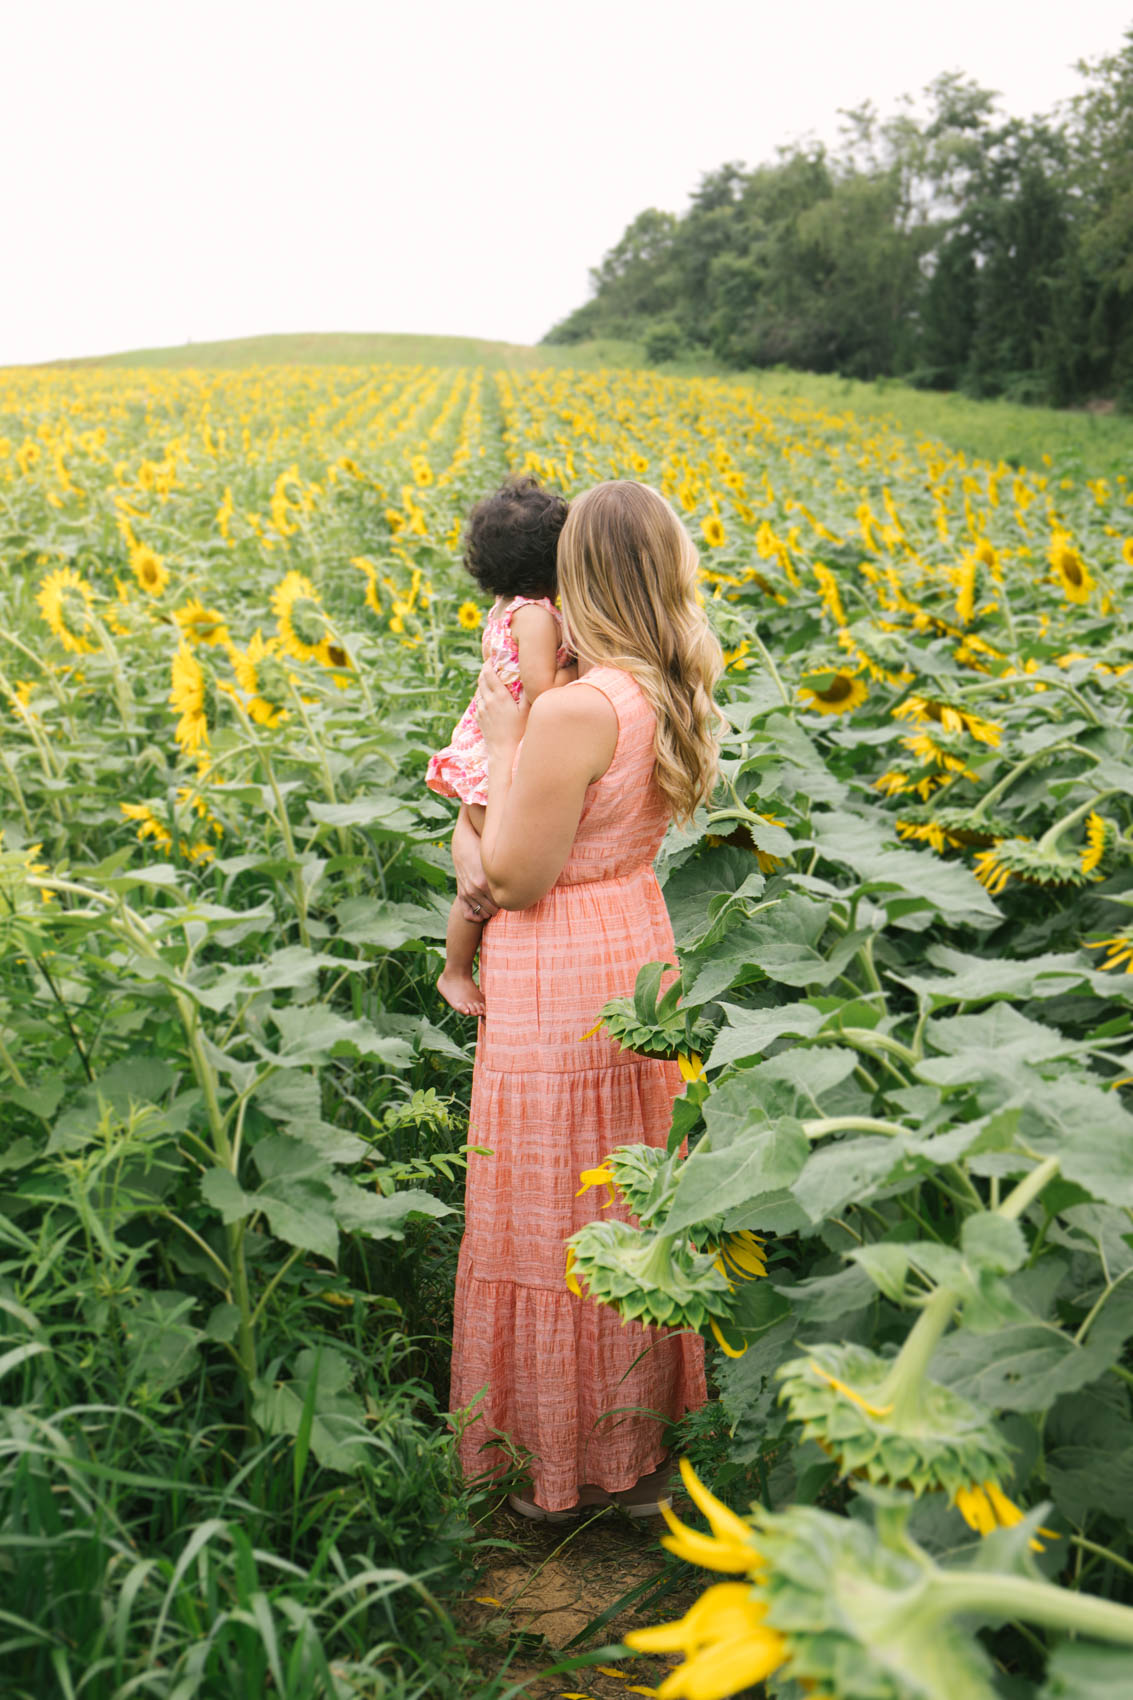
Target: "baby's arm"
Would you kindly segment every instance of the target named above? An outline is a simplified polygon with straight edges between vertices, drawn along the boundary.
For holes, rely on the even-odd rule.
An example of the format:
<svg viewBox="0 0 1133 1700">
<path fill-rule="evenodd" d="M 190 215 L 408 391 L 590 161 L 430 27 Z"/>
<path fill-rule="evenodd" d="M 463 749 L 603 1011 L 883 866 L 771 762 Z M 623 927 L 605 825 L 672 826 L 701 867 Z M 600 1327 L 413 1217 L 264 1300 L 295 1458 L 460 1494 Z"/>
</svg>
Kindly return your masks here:
<svg viewBox="0 0 1133 1700">
<path fill-rule="evenodd" d="M 529 603 L 518 609 L 512 617 L 511 628 L 517 647 L 520 678 L 526 701 L 531 704 L 540 694 L 567 680 L 557 678 L 556 658 L 560 640 L 557 623 L 548 609 Z"/>
</svg>

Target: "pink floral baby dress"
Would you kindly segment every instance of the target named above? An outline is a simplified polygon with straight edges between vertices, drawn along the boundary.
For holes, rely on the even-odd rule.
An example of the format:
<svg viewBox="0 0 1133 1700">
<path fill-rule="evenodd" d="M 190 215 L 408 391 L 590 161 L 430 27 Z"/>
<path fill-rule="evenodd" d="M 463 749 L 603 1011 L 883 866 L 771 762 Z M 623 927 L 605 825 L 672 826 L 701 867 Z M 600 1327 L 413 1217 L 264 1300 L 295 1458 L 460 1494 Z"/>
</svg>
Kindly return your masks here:
<svg viewBox="0 0 1133 1700">
<path fill-rule="evenodd" d="M 430 758 L 426 775 L 426 785 L 438 794 L 457 798 L 466 803 L 486 804 L 488 797 L 486 749 L 480 729 L 475 695 L 454 730 L 449 745 Z M 562 616 L 550 599 L 515 596 L 505 603 L 494 605 L 487 618 L 482 637 L 482 653 L 485 661 L 490 662 L 517 702 L 522 694 L 517 645 L 511 630 L 511 619 L 517 609 L 529 604 L 545 608 L 553 615 L 561 638 Z M 560 668 L 572 659 L 570 652 L 560 641 L 556 663 Z"/>
</svg>

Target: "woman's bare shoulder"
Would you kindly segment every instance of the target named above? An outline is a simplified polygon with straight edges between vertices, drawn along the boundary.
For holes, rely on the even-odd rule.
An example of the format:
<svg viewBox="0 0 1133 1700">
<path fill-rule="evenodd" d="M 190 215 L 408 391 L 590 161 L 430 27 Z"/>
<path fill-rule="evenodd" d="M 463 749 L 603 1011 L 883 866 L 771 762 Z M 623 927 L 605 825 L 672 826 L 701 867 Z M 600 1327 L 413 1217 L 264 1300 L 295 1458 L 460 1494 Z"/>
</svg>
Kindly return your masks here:
<svg viewBox="0 0 1133 1700">
<path fill-rule="evenodd" d="M 579 678 L 553 690 L 542 693 L 531 706 L 528 721 L 528 729 L 537 724 L 551 729 L 562 728 L 582 729 L 588 727 L 598 729 L 610 727 L 617 728 L 617 714 L 608 698 L 597 688 L 579 689 L 587 683 L 586 678 Z"/>
<path fill-rule="evenodd" d="M 609 700 L 597 689 L 581 689 L 584 679 L 545 692 L 532 704 L 524 739 L 524 749 L 531 757 L 554 765 L 559 772 L 576 764 L 585 783 L 591 783 L 607 770 L 616 750 L 619 734 L 618 716 Z"/>
</svg>

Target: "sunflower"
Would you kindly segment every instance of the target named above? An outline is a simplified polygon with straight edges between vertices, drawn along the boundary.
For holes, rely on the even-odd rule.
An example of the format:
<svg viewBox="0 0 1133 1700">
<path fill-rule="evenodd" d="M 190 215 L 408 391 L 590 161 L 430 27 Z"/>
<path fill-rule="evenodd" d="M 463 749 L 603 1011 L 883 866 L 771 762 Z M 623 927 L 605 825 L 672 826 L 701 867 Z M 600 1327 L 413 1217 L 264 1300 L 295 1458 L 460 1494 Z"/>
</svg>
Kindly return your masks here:
<svg viewBox="0 0 1133 1700">
<path fill-rule="evenodd" d="M 240 688 L 249 698 L 246 708 L 253 721 L 270 729 L 278 725 L 286 716 L 285 705 L 288 699 L 288 675 L 278 659 L 280 641 L 275 638 L 265 641 L 257 628 L 245 653 L 230 644 L 229 655 Z"/>
<path fill-rule="evenodd" d="M 235 511 L 231 488 L 226 486 L 224 490 L 222 503 L 215 516 L 215 522 L 225 542 L 231 547 L 233 543 L 230 533 L 230 527 Z"/>
<path fill-rule="evenodd" d="M 811 565 L 819 590 L 821 602 L 824 611 L 829 614 L 839 627 L 845 627 L 847 623 L 839 592 L 837 581 L 833 572 L 824 563 L 816 562 Z"/>
<path fill-rule="evenodd" d="M 723 524 L 718 515 L 714 514 L 702 521 L 701 529 L 707 544 L 713 548 L 722 546 L 726 541 L 726 534 Z"/>
<path fill-rule="evenodd" d="M 319 652 L 327 639 L 327 622 L 314 587 L 309 579 L 296 571 L 290 571 L 272 593 L 270 606 L 276 615 L 280 640 L 285 651 L 299 661 L 320 659 Z"/>
<path fill-rule="evenodd" d="M 914 783 L 910 774 L 899 770 L 891 768 L 882 774 L 873 782 L 874 786 L 888 796 L 901 795 L 914 789 Z"/>
<path fill-rule="evenodd" d="M 1023 1521 L 1024 1513 L 1001 1489 L 993 1479 L 957 1490 L 953 1502 L 970 1528 L 980 1535 L 992 1534 L 997 1528 L 1010 1528 Z M 1029 1541 L 1029 1549 L 1040 1552 L 1045 1550 L 1043 1543 L 1035 1538 Z M 1040 1526 L 1040 1532 L 1051 1539 L 1059 1538 L 1055 1532 Z"/>
<path fill-rule="evenodd" d="M 915 805 L 903 807 L 896 823 L 898 832 L 902 838 L 929 843 L 941 853 L 945 847 L 987 847 L 1010 835 L 1010 828 L 999 818 L 981 813 L 979 805 L 945 805 L 937 807 Z"/>
<path fill-rule="evenodd" d="M 123 802 L 119 806 L 126 818 L 137 823 L 137 836 L 139 841 L 144 843 L 147 838 L 152 838 L 160 849 L 168 851 L 172 846 L 172 836 L 168 828 L 159 818 L 148 804 L 135 804 Z"/>
<path fill-rule="evenodd" d="M 715 1249 L 717 1253 L 716 1266 L 734 1288 L 735 1279 L 749 1280 L 767 1276 L 766 1257 L 763 1238 L 748 1230 L 737 1230 L 723 1234 Z"/>
<path fill-rule="evenodd" d="M 158 596 L 164 591 L 170 576 L 160 555 L 146 545 L 140 544 L 130 551 L 130 565 L 142 589 L 151 596 Z"/>
<path fill-rule="evenodd" d="M 955 747 L 951 742 L 952 734 L 945 733 L 934 736 L 926 732 L 919 732 L 900 740 L 902 746 L 908 750 L 920 764 L 926 767 L 937 767 L 949 773 L 974 780 L 978 776 L 968 767 L 960 754 L 954 753 Z"/>
<path fill-rule="evenodd" d="M 914 820 L 906 817 L 897 819 L 896 826 L 899 836 L 903 839 L 928 843 L 938 854 L 942 854 L 951 842 L 940 822 L 934 819 Z"/>
<path fill-rule="evenodd" d="M 615 1202 L 614 1175 L 610 1164 L 607 1159 L 598 1167 L 581 1171 L 579 1177 L 582 1184 L 574 1196 L 580 1197 L 592 1188 L 607 1188 L 608 1195 L 602 1208 L 606 1209 Z"/>
<path fill-rule="evenodd" d="M 1098 870 L 1108 854 L 1117 845 L 1118 829 L 1114 822 L 1092 810 L 1086 821 L 1087 844 L 1080 853 L 1081 872 L 1091 876 Z"/>
<path fill-rule="evenodd" d="M 1133 536 L 1129 536 L 1124 541 L 1122 545 L 1121 554 L 1122 560 L 1127 567 L 1133 568 Z"/>
<path fill-rule="evenodd" d="M 332 641 L 329 635 L 319 647 L 317 658 L 321 664 L 331 670 L 349 671 L 354 668 L 348 651 L 342 644 Z M 349 688 L 349 680 L 336 680 L 335 683 L 341 688 Z"/>
<path fill-rule="evenodd" d="M 918 726 L 933 723 L 942 727 L 946 733 L 965 733 L 991 747 L 999 747 L 1002 727 L 997 723 L 980 718 L 965 707 L 913 694 L 892 710 L 893 717 L 901 719 L 912 718 Z"/>
<path fill-rule="evenodd" d="M 1066 534 L 1057 534 L 1050 547 L 1049 558 L 1063 594 L 1068 601 L 1077 604 L 1086 603 L 1094 586 L 1094 582 L 1078 551 L 1073 547 Z"/>
<path fill-rule="evenodd" d="M 974 614 L 974 601 L 978 569 L 981 562 L 977 553 L 966 558 L 957 570 L 954 576 L 957 592 L 955 607 L 957 618 L 965 625 L 971 622 Z"/>
<path fill-rule="evenodd" d="M 997 552 L 987 537 L 981 536 L 976 543 L 974 551 L 974 558 L 991 571 L 995 571 L 998 563 Z"/>
<path fill-rule="evenodd" d="M 30 705 L 35 686 L 29 681 L 17 681 L 14 687 L 8 694 L 9 705 L 13 714 L 21 719 L 28 720 L 30 716 Z"/>
<path fill-rule="evenodd" d="M 211 682 L 188 644 L 183 640 L 172 662 L 172 682 L 168 701 L 180 718 L 174 735 L 186 753 L 193 754 L 204 744 L 208 744 L 210 711 L 213 706 Z"/>
<path fill-rule="evenodd" d="M 469 631 L 478 630 L 481 624 L 481 611 L 473 601 L 467 599 L 460 607 L 457 612 L 457 621 L 462 628 Z"/>
<path fill-rule="evenodd" d="M 1105 949 L 1108 953 L 1107 959 L 1102 963 L 1103 970 L 1120 968 L 1124 963 L 1124 973 L 1133 974 L 1133 927 L 1127 927 L 1111 937 L 1087 942 L 1087 949 Z"/>
<path fill-rule="evenodd" d="M 43 845 L 37 842 L 7 852 L 3 847 L 4 830 L 0 828 L 0 890 L 10 913 L 14 906 L 14 899 L 21 896 L 29 883 L 35 886 L 38 881 L 51 876 L 51 869 L 38 859 Z M 48 904 L 55 900 L 55 893 L 40 886 L 37 893 L 42 904 Z"/>
<path fill-rule="evenodd" d="M 860 679 L 836 667 L 805 673 L 799 685 L 798 693 L 803 706 L 825 715 L 836 715 L 849 712 L 866 700 L 868 693 L 865 683 Z"/>
<path fill-rule="evenodd" d="M 1082 870 L 1078 856 L 1060 851 L 1053 846 L 1046 848 L 1041 841 L 1034 842 L 1020 838 L 1011 838 L 981 852 L 976 858 L 976 878 L 992 896 L 1000 894 L 1012 876 L 1027 883 L 1045 886 L 1084 884 L 1087 877 Z"/>
<path fill-rule="evenodd" d="M 230 639 L 222 614 L 217 610 L 205 607 L 199 599 L 194 598 L 174 613 L 174 618 L 184 635 L 190 642 L 210 645 L 226 645 Z"/>
<path fill-rule="evenodd" d="M 86 640 L 83 632 L 89 625 L 94 596 L 93 587 L 71 567 L 60 567 L 48 574 L 35 597 L 44 619 L 66 650 L 73 653 L 91 653 L 95 646 Z"/>
<path fill-rule="evenodd" d="M 685 1660 L 653 1692 L 663 1700 L 681 1700 L 682 1696 L 703 1700 L 734 1694 L 762 1682 L 788 1658 L 788 1644 L 782 1634 L 765 1622 L 766 1607 L 744 1582 L 718 1583 L 707 1589 L 681 1620 L 628 1632 L 624 1642 L 636 1652 L 681 1652 Z"/>
</svg>

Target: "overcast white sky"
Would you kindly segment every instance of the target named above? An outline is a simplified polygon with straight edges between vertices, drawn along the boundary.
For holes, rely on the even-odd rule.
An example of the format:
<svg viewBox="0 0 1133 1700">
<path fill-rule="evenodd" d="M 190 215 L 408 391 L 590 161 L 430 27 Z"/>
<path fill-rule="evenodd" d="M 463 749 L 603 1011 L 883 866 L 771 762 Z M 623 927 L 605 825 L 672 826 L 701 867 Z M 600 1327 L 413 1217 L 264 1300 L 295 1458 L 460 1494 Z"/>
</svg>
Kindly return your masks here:
<svg viewBox="0 0 1133 1700">
<path fill-rule="evenodd" d="M 834 140 L 838 109 L 872 99 L 883 113 L 944 70 L 959 69 L 998 91 L 1012 115 L 1044 111 L 1079 87 L 1073 62 L 1117 49 L 1133 18 L 1133 0 L 1040 7 L 1034 0 L 952 0 L 938 7 L 901 0 L 580 0 L 551 5 L 495 0 L 0 0 L 0 144 L 4 238 L 0 259 L 0 364 L 276 331 L 416 331 L 533 341 L 588 294 L 588 271 L 644 206 L 681 210 L 702 172 L 734 158 L 752 165 L 807 131 Z"/>
</svg>

